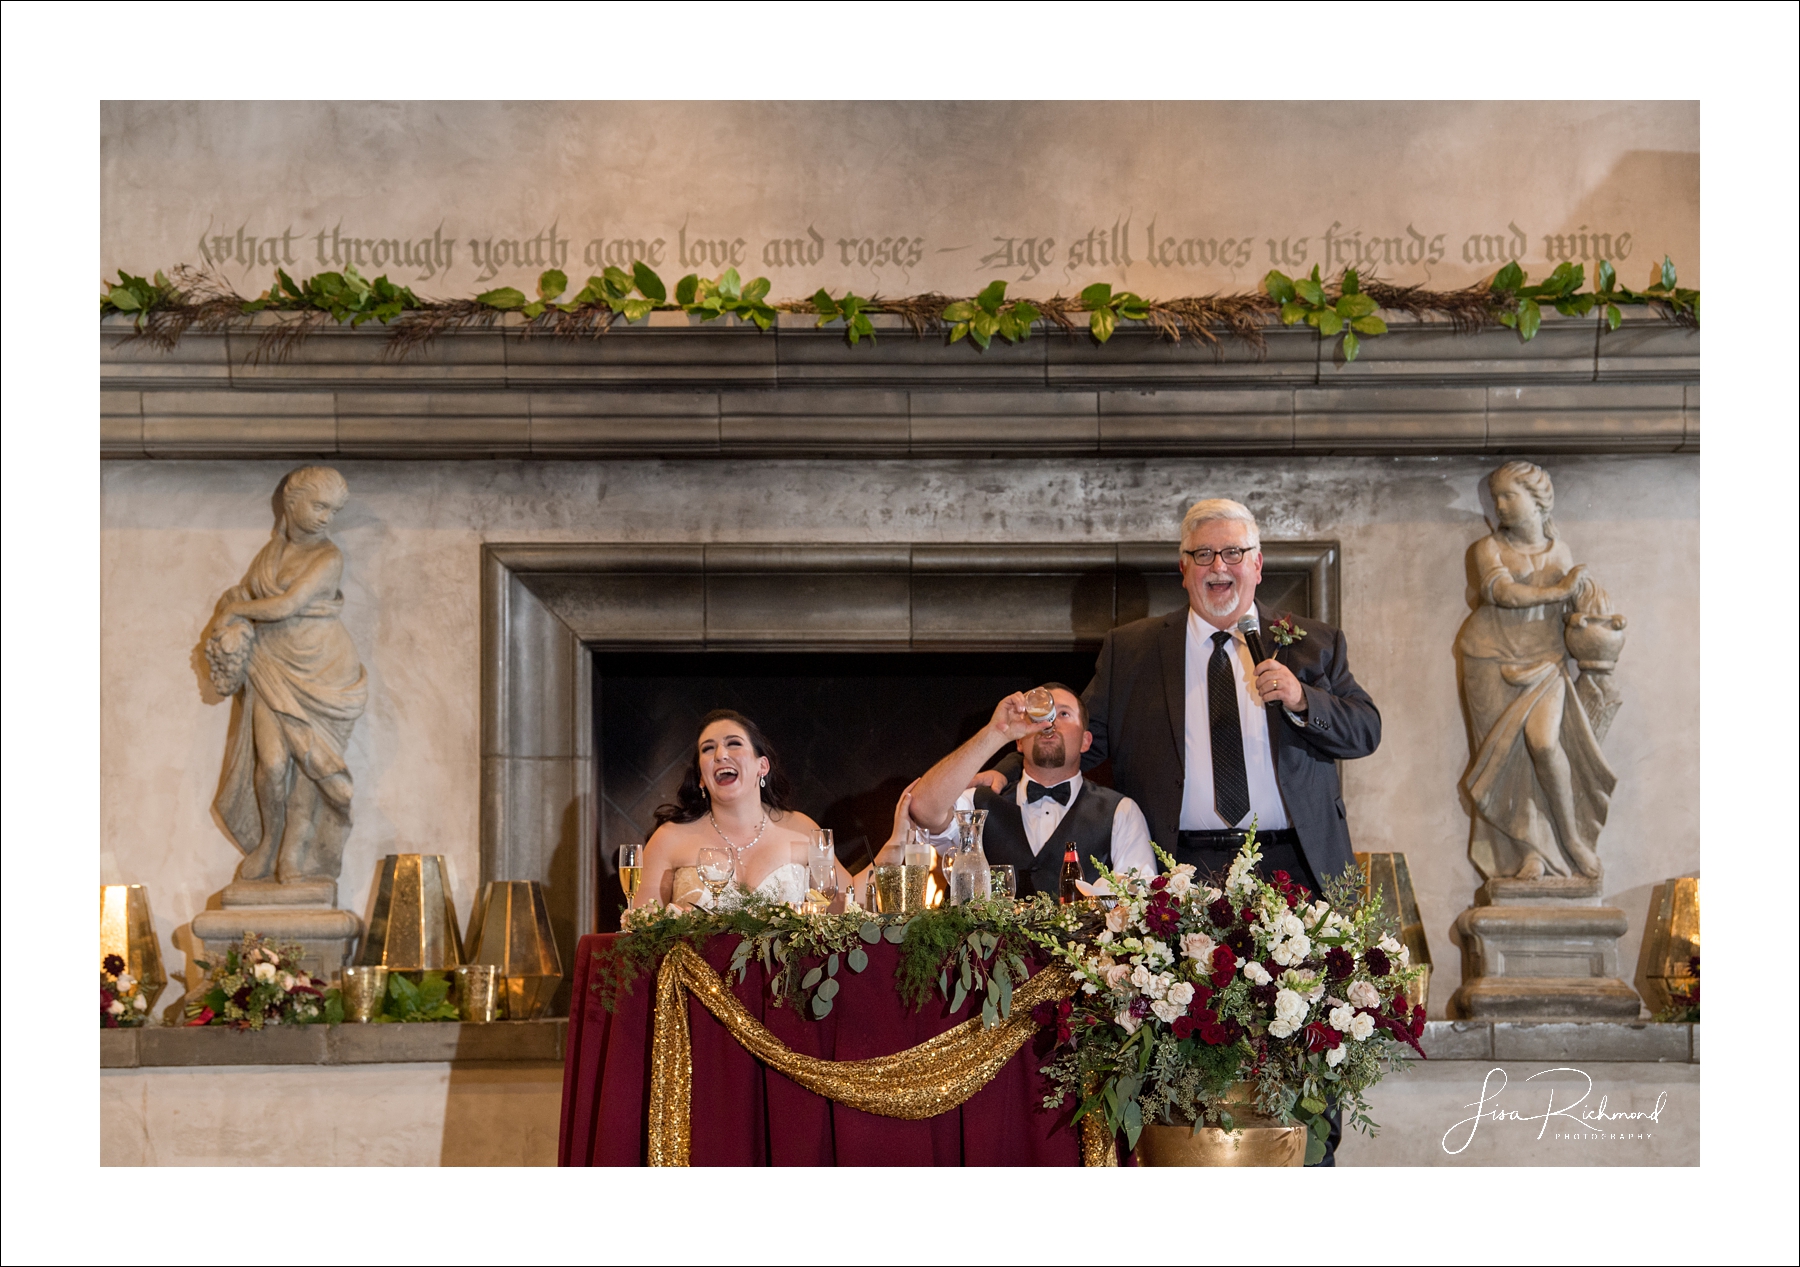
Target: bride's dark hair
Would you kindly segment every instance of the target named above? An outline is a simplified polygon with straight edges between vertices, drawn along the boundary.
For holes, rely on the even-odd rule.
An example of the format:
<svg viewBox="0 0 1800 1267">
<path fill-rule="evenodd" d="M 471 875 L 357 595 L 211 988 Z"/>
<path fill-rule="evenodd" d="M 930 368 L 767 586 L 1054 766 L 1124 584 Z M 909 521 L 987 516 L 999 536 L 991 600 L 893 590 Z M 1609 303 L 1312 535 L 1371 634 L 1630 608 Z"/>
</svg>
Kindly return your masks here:
<svg viewBox="0 0 1800 1267">
<path fill-rule="evenodd" d="M 657 827 L 669 822 L 691 823 L 709 812 L 708 798 L 702 792 L 698 755 L 699 737 L 713 724 L 720 721 L 733 722 L 742 728 L 757 756 L 768 759 L 770 766 L 765 785 L 761 789 L 761 800 L 768 810 L 778 815 L 791 809 L 791 785 L 775 752 L 764 734 L 752 720 L 733 710 L 720 709 L 710 712 L 702 719 L 691 748 L 690 764 L 672 802 L 663 804 L 655 811 L 654 820 Z"/>
</svg>

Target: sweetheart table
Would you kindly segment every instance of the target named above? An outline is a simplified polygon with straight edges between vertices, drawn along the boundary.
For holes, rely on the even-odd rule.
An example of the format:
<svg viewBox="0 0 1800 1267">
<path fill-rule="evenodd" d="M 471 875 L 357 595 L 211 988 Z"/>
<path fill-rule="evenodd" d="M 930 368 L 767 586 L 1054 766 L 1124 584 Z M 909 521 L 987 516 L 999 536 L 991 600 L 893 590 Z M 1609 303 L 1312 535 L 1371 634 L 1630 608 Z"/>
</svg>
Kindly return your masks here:
<svg viewBox="0 0 1800 1267">
<path fill-rule="evenodd" d="M 696 1166 L 1082 1165 L 1080 1134 L 1066 1125 L 1073 1106 L 1047 1111 L 1036 1041 L 1028 1041 L 1001 1066 L 995 1076 L 959 1106 L 920 1121 L 886 1117 L 841 1105 L 805 1088 L 752 1056 L 697 997 L 685 995 L 691 1062 L 688 1161 Z M 619 933 L 581 937 L 575 957 L 558 1157 L 560 1165 L 646 1165 L 651 1159 L 652 1057 L 657 975 L 641 976 L 608 1014 L 595 992 L 596 957 Z M 868 966 L 862 973 L 839 972 L 840 989 L 827 1016 L 817 1021 L 771 1001 L 762 965 L 752 962 L 742 983 L 726 977 L 729 992 L 789 1050 L 827 1061 L 851 1061 L 895 1055 L 953 1029 L 971 1017 L 969 1005 L 953 1016 L 941 1000 L 917 1011 L 902 1001 L 896 985 L 897 947 L 885 942 L 868 947 Z M 723 976 L 738 938 L 711 938 L 702 951 L 706 964 Z"/>
</svg>

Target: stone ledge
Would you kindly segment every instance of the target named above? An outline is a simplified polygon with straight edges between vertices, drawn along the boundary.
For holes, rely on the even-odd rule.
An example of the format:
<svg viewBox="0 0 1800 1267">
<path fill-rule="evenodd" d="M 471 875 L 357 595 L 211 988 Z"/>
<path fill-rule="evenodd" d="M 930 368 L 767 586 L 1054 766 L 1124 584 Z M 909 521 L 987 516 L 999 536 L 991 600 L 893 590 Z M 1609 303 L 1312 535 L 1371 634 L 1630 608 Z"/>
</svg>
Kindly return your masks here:
<svg viewBox="0 0 1800 1267">
<path fill-rule="evenodd" d="M 214 1027 L 147 1026 L 140 1029 L 101 1030 L 100 1068 L 194 1067 L 258 1065 L 338 1065 L 464 1062 L 562 1063 L 568 1022 L 564 1017 L 527 1022 L 500 1022 L 482 1025 L 451 1022 L 401 1024 L 280 1026 L 256 1032 Z"/>
<path fill-rule="evenodd" d="M 1490 1021 L 1448 1020 L 1428 1022 L 1421 1044 L 1428 1060 L 1510 1061 L 1527 1060 L 1583 1060 L 1593 1062 L 1699 1063 L 1699 1024 L 1601 1021 Z"/>
</svg>

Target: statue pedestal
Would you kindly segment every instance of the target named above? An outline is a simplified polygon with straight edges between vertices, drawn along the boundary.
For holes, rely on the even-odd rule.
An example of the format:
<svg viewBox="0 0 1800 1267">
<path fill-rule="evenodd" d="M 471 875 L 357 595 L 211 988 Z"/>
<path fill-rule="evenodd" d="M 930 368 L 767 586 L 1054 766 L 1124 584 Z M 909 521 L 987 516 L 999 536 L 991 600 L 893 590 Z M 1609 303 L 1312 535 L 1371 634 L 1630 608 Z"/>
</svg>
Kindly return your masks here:
<svg viewBox="0 0 1800 1267">
<path fill-rule="evenodd" d="M 1617 939 L 1628 930 L 1624 911 L 1599 904 L 1601 880 L 1587 877 L 1547 877 L 1538 880 L 1492 879 L 1477 892 L 1475 905 L 1462 912 L 1455 927 L 1463 946 L 1465 980 L 1452 999 L 1453 1007 L 1465 1018 L 1487 1020 L 1548 1019 L 1634 1020 L 1639 1016 L 1639 996 L 1619 978 Z"/>
<path fill-rule="evenodd" d="M 247 931 L 278 941 L 299 943 L 301 964 L 309 973 L 335 984 L 361 930 L 361 920 L 352 913 L 335 909 L 336 883 L 330 879 L 281 883 L 273 881 L 236 881 L 223 891 L 223 909 L 202 911 L 193 918 L 193 935 L 202 943 L 209 961 L 240 941 Z"/>
</svg>

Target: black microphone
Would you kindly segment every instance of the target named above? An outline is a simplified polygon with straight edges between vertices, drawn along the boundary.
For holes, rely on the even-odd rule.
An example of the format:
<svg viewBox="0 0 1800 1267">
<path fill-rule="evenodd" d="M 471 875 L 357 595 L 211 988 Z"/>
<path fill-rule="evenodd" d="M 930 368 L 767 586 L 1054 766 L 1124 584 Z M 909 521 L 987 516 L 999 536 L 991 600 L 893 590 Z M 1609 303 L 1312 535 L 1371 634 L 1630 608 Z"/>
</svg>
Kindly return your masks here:
<svg viewBox="0 0 1800 1267">
<path fill-rule="evenodd" d="M 1254 607 L 1239 620 L 1236 629 L 1243 637 L 1253 659 L 1253 666 L 1261 663 L 1269 657 L 1265 654 L 1263 642 L 1260 635 L 1260 623 Z M 1280 701 L 1274 701 L 1264 706 L 1271 709 L 1280 707 Z"/>
</svg>

